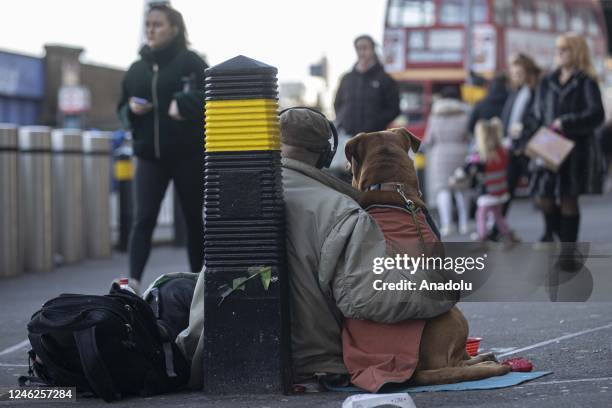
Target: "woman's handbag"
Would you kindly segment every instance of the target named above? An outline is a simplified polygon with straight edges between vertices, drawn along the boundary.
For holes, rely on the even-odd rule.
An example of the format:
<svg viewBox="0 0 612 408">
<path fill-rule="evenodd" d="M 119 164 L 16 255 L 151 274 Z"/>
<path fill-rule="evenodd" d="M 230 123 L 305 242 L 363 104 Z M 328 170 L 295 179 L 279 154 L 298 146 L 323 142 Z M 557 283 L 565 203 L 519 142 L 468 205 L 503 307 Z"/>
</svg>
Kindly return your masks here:
<svg viewBox="0 0 612 408">
<path fill-rule="evenodd" d="M 574 147 L 575 143 L 569 139 L 562 136 L 551 129 L 546 127 L 541 127 L 529 141 L 526 146 L 525 153 L 528 157 L 541 161 L 544 167 L 556 173 L 563 162 L 568 156 Z"/>
</svg>

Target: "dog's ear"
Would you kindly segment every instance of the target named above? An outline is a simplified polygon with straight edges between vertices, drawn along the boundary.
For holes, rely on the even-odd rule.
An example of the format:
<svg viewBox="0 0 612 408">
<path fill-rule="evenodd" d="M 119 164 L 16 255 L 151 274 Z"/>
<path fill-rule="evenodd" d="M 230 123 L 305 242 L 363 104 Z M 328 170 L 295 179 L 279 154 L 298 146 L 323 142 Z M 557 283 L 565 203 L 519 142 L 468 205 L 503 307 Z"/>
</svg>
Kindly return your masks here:
<svg viewBox="0 0 612 408">
<path fill-rule="evenodd" d="M 416 153 L 421 145 L 421 141 L 413 134 L 406 129 L 404 128 L 396 128 L 394 129 L 390 129 L 394 132 L 402 136 L 408 142 L 407 149 L 408 147 L 413 150 L 412 151 Z"/>
<path fill-rule="evenodd" d="M 359 147 L 363 143 L 363 139 L 367 134 L 362 132 L 351 138 L 347 142 L 345 146 L 345 155 L 347 160 L 350 165 L 350 169 L 353 176 L 353 184 L 356 189 L 356 184 L 359 179 L 359 173 L 361 165 L 361 160 L 362 160 Z"/>
<path fill-rule="evenodd" d="M 352 163 L 353 158 L 354 160 L 355 158 L 358 163 L 360 159 L 358 153 L 358 146 L 362 137 L 366 133 L 360 133 L 353 137 L 348 140 L 345 146 L 345 156 L 347 160 Z"/>
</svg>

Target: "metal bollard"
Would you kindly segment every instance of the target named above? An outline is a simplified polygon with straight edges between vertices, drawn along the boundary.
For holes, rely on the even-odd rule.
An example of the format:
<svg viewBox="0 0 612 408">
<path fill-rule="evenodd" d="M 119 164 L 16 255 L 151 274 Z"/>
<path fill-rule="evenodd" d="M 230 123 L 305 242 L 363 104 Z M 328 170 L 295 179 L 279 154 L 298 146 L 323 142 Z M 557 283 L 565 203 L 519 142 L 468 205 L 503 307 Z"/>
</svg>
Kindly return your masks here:
<svg viewBox="0 0 612 408">
<path fill-rule="evenodd" d="M 22 273 L 23 265 L 19 250 L 19 222 L 18 175 L 18 161 L 17 157 L 18 137 L 17 126 L 10 124 L 0 124 L 0 239 L 0 277 L 14 276 Z"/>
<path fill-rule="evenodd" d="M 285 260 L 285 220 L 280 161 L 276 68 L 243 56 L 239 56 L 206 70 L 206 93 L 205 216 L 204 373 L 204 391 L 210 393 L 250 393 L 289 392 L 291 386 L 288 299 Z"/>
<path fill-rule="evenodd" d="M 92 131 L 85 131 L 83 135 L 83 150 L 84 154 L 83 161 L 84 198 L 85 208 L 84 213 L 86 226 L 85 231 L 86 252 L 88 256 L 93 258 L 110 257 L 112 252 L 110 212 L 110 185 L 112 141 L 110 132 Z"/>
<path fill-rule="evenodd" d="M 83 159 L 82 136 L 81 131 L 77 129 L 55 129 L 51 135 L 52 140 L 53 196 L 53 216 L 54 246 L 55 251 L 59 256 L 62 263 L 73 263 L 82 260 L 85 255 L 84 235 L 83 230 L 84 226 L 83 199 Z"/>
<path fill-rule="evenodd" d="M 23 258 L 25 271 L 51 271 L 54 265 L 52 213 L 51 134 L 50 128 L 39 126 L 28 126 L 19 129 L 19 186 L 20 254 Z"/>
<path fill-rule="evenodd" d="M 119 228 L 118 241 L 116 249 L 121 252 L 126 252 L 128 248 L 128 243 L 132 222 L 132 207 L 133 203 L 132 196 L 132 185 L 134 174 L 134 167 L 132 161 L 132 150 L 131 146 L 122 146 L 115 152 L 114 173 L 117 182 L 118 196 L 118 224 Z"/>
</svg>

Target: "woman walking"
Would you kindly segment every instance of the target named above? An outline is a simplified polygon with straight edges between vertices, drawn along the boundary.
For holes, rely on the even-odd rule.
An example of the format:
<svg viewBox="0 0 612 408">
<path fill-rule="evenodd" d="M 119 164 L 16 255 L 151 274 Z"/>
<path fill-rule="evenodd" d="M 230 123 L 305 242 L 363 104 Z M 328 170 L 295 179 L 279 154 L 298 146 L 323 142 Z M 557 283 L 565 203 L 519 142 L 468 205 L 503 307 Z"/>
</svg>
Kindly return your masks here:
<svg viewBox="0 0 612 408">
<path fill-rule="evenodd" d="M 456 202 L 459 222 L 459 232 L 465 235 L 468 231 L 468 210 L 464 191 L 457 187 L 453 188 L 449 187 L 448 179 L 457 168 L 462 166 L 468 153 L 469 141 L 469 135 L 467 128 L 469 107 L 460 100 L 459 91 L 454 87 L 447 87 L 442 90 L 440 99 L 434 102 L 425 134 L 424 143 L 427 153 L 427 160 L 430 164 L 427 169 L 427 191 L 430 197 L 436 197 L 436 202 L 440 219 L 440 229 L 441 235 L 446 236 L 451 233 L 452 215 L 453 211 L 452 202 L 453 194 Z"/>
<path fill-rule="evenodd" d="M 199 272 L 202 268 L 204 235 L 202 214 L 203 204 L 204 141 L 203 95 L 205 62 L 194 52 L 189 50 L 185 25 L 181 13 L 166 5 L 153 5 L 148 11 L 146 17 L 146 31 L 147 43 L 140 51 L 140 59 L 131 66 L 125 76 L 122 85 L 122 95 L 118 108 L 119 114 L 126 126 L 132 130 L 136 168 L 134 182 L 135 213 L 129 241 L 129 257 L 130 283 L 138 292 L 138 286 L 150 253 L 152 237 L 161 204 L 169 182 L 173 182 L 187 224 L 187 245 L 190 270 Z"/>
<path fill-rule="evenodd" d="M 557 69 L 542 79 L 535 96 L 534 107 L 525 123 L 523 136 L 526 140 L 532 136 L 540 126 L 548 126 L 574 142 L 575 146 L 556 173 L 541 167 L 537 168 L 532 181 L 533 191 L 537 205 L 545 215 L 545 234 L 540 241 L 553 242 L 555 234 L 563 242 L 577 242 L 580 220 L 580 212 L 578 199 L 581 194 L 601 193 L 601 176 L 596 160 L 598 147 L 595 140 L 595 131 L 604 120 L 604 111 L 596 74 L 587 43 L 581 35 L 570 33 L 558 37 L 556 44 L 556 61 Z"/>
</svg>

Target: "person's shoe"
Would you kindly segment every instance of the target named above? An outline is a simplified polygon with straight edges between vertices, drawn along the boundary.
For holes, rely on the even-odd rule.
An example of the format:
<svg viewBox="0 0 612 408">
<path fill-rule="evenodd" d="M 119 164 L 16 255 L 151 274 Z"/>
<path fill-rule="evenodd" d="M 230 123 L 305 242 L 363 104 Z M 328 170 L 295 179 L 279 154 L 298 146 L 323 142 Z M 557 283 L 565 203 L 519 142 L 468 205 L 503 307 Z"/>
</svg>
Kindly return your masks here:
<svg viewBox="0 0 612 408">
<path fill-rule="evenodd" d="M 440 234 L 442 237 L 446 237 L 452 234 L 452 230 L 450 226 L 444 226 L 440 228 Z"/>
<path fill-rule="evenodd" d="M 467 235 L 468 233 L 469 235 L 470 229 L 468 225 L 460 225 L 459 229 L 459 233 L 462 235 Z"/>
<path fill-rule="evenodd" d="M 489 241 L 494 242 L 498 242 L 500 239 L 500 234 L 497 228 L 493 227 L 487 235 L 486 239 Z"/>
<path fill-rule="evenodd" d="M 134 278 L 129 278 L 128 282 L 128 286 L 130 286 L 134 291 L 136 295 L 141 296 L 140 287 L 140 281 Z"/>
<path fill-rule="evenodd" d="M 509 249 L 521 242 L 520 238 L 518 238 L 514 232 L 510 231 L 504 238 L 504 248 Z"/>
<path fill-rule="evenodd" d="M 546 234 L 546 233 L 538 240 L 540 241 L 533 243 L 533 248 L 536 250 L 542 250 L 554 248 L 556 244 L 554 237 L 552 234 Z"/>
</svg>

